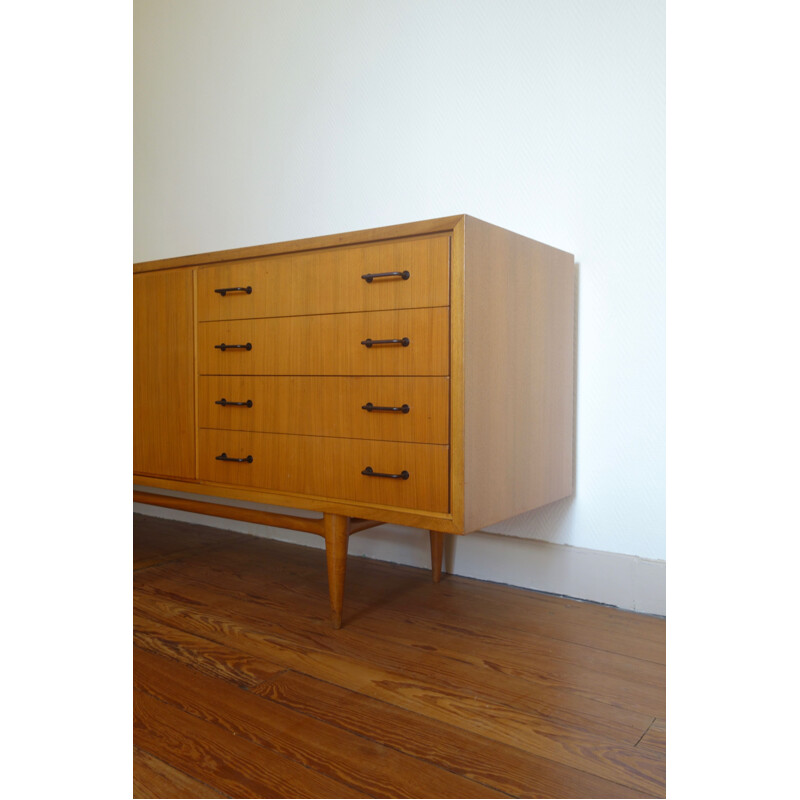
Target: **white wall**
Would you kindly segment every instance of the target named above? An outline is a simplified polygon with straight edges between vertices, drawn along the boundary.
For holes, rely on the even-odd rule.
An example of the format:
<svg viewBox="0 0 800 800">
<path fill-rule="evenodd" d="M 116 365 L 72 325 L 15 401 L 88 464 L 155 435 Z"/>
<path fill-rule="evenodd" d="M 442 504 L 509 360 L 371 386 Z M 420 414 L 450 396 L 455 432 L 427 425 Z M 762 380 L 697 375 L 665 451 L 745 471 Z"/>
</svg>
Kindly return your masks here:
<svg viewBox="0 0 800 800">
<path fill-rule="evenodd" d="M 134 0 L 134 260 L 138 261 L 338 232 L 465 212 L 574 253 L 579 267 L 577 419 L 577 484 L 575 497 L 490 528 L 493 533 L 656 561 L 665 558 L 665 3 L 646 0 L 423 0 L 316 0 Z M 486 576 L 524 584 L 510 563 L 508 573 Z M 501 554 L 507 540 L 485 536 Z M 383 556 L 412 562 L 411 544 L 407 554 Z"/>
</svg>

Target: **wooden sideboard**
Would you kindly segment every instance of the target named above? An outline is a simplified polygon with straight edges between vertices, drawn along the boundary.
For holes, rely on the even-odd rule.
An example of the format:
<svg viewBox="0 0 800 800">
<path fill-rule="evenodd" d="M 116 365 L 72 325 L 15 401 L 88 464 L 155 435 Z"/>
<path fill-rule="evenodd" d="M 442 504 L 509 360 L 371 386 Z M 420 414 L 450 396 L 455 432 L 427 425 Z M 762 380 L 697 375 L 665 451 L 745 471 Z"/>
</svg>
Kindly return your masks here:
<svg viewBox="0 0 800 800">
<path fill-rule="evenodd" d="M 134 480 L 136 501 L 316 533 L 325 537 L 333 625 L 340 628 L 348 536 L 384 521 L 429 530 L 434 581 L 440 580 L 444 533 L 463 535 L 567 496 L 573 492 L 574 256 L 469 216 L 461 215 L 382 228 L 134 264 Z M 158 493 L 158 489 L 320 512 L 312 518 Z"/>
</svg>

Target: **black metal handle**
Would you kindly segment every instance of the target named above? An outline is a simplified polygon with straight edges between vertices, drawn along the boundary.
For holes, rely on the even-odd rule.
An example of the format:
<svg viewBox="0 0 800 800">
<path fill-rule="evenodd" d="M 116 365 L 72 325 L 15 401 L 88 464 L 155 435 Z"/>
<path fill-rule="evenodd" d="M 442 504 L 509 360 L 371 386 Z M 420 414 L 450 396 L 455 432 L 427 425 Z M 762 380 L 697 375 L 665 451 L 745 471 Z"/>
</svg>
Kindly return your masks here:
<svg viewBox="0 0 800 800">
<path fill-rule="evenodd" d="M 373 340 L 369 338 L 360 343 L 370 349 L 374 344 L 400 344 L 404 347 L 410 346 L 410 341 L 406 336 L 401 339 L 393 339 Z"/>
<path fill-rule="evenodd" d="M 367 283 L 372 283 L 375 278 L 394 277 L 400 277 L 404 280 L 408 280 L 410 277 L 410 272 L 406 270 L 404 271 L 394 271 L 390 272 L 366 274 L 361 276 Z"/>
<path fill-rule="evenodd" d="M 244 292 L 247 294 L 252 294 L 252 289 L 251 285 L 246 287 L 234 287 L 215 289 L 215 293 L 219 293 L 221 296 L 225 297 L 228 292 Z"/>
<path fill-rule="evenodd" d="M 241 402 L 228 401 L 224 398 L 221 399 L 214 402 L 224 407 L 227 406 L 245 406 L 251 408 L 253 404 L 252 400 L 249 400 Z"/>
<path fill-rule="evenodd" d="M 228 349 L 244 349 L 248 351 L 252 350 L 252 344 L 248 342 L 249 343 L 243 344 L 227 344 L 223 343 L 214 346 L 215 349 L 219 349 L 223 351 L 223 352 Z"/>
<path fill-rule="evenodd" d="M 408 471 L 404 470 L 399 474 L 376 473 L 369 465 L 360 474 L 371 477 L 379 477 L 396 479 L 407 480 L 410 476 Z"/>
<path fill-rule="evenodd" d="M 362 409 L 369 412 L 376 411 L 399 412 L 406 414 L 410 412 L 410 408 L 406 403 L 399 407 L 388 407 L 376 406 L 369 402 L 362 406 Z"/>
<path fill-rule="evenodd" d="M 243 458 L 234 458 L 228 457 L 226 453 L 224 452 L 214 458 L 217 460 L 232 462 L 240 462 L 253 463 L 253 458 L 251 454 Z"/>
</svg>

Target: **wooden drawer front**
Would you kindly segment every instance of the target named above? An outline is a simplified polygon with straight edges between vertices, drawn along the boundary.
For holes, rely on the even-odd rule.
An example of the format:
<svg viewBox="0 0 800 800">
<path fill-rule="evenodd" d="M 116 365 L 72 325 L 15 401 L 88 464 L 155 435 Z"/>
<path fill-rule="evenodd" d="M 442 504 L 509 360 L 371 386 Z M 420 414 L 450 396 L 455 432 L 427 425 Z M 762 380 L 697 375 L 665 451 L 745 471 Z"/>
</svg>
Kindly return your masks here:
<svg viewBox="0 0 800 800">
<path fill-rule="evenodd" d="M 307 436 L 211 430 L 200 430 L 200 479 L 209 482 L 258 488 L 264 490 L 446 513 L 449 509 L 448 478 L 449 461 L 447 446 Z M 375 472 L 397 474 L 408 471 L 408 479 L 364 476 L 361 471 L 369 466 Z M 252 463 L 223 461 L 216 458 L 224 453 L 230 458 L 252 457 Z"/>
<path fill-rule="evenodd" d="M 389 309 L 445 306 L 449 304 L 449 235 L 336 248 L 234 262 L 198 269 L 198 319 L 202 321 L 302 315 Z M 368 274 L 405 271 L 409 273 L 408 280 L 398 276 L 380 277 L 368 282 L 361 277 Z M 226 291 L 224 297 L 217 289 L 248 288 L 252 291 Z"/>
<path fill-rule="evenodd" d="M 198 328 L 199 374 L 280 375 L 447 375 L 449 371 L 449 324 L 447 307 L 407 310 L 199 323 Z M 377 344 L 369 348 L 360 342 L 368 340 L 399 339 L 408 338 L 408 347 L 397 344 Z M 250 344 L 252 349 L 233 349 L 228 346 Z M 226 344 L 226 350 L 218 349 L 220 344 Z"/>
<path fill-rule="evenodd" d="M 307 376 L 202 376 L 199 382 L 199 426 L 207 428 L 442 444 L 449 442 L 449 379 L 445 377 L 329 377 Z M 404 407 L 408 408 L 407 412 L 380 409 Z M 369 403 L 377 411 L 363 409 Z"/>
</svg>

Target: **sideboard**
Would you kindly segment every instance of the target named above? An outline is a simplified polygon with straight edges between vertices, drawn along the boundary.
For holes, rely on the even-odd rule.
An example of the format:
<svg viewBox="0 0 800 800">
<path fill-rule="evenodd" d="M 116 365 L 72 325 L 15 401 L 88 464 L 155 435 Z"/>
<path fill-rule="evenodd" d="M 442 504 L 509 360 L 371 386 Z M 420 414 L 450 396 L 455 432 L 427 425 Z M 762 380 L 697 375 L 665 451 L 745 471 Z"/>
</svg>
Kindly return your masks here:
<svg viewBox="0 0 800 800">
<path fill-rule="evenodd" d="M 429 531 L 434 581 L 441 579 L 444 534 L 469 533 L 569 495 L 573 492 L 575 267 L 572 255 L 464 214 L 382 228 L 133 264 L 134 333 L 133 464 L 135 501 L 316 533 L 325 539 L 332 623 L 341 627 L 348 536 L 380 523 L 396 523 Z M 312 517 L 204 500 L 241 500 L 318 513 Z"/>
</svg>

